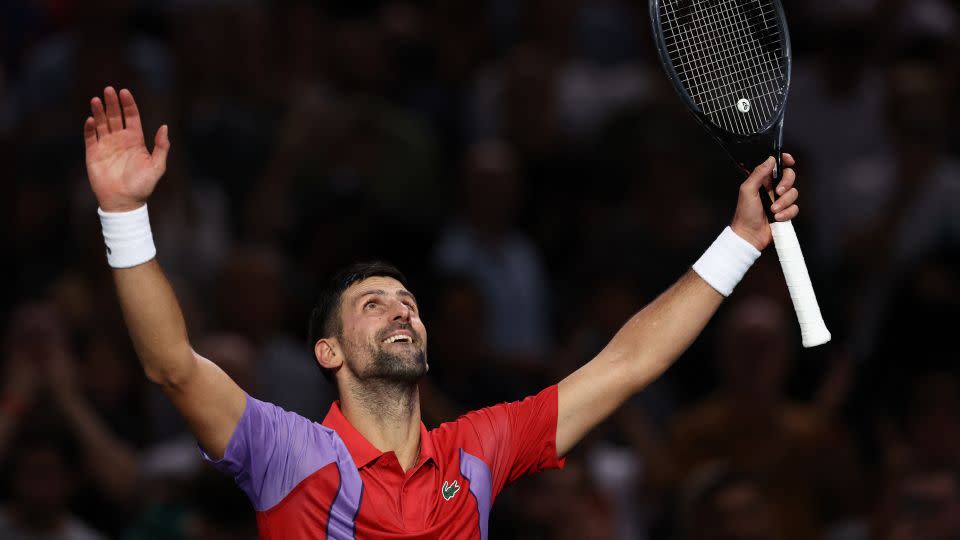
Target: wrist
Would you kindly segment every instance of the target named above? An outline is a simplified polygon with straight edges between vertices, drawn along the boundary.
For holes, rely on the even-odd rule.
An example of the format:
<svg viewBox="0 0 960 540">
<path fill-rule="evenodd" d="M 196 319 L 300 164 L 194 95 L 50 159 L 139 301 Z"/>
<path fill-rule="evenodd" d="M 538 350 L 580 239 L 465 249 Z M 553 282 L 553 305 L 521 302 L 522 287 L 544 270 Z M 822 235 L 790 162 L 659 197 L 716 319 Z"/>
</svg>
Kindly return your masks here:
<svg viewBox="0 0 960 540">
<path fill-rule="evenodd" d="M 99 206 L 100 209 L 108 213 L 116 213 L 129 212 L 140 208 L 146 205 L 146 201 L 103 201 Z"/>
<path fill-rule="evenodd" d="M 130 268 L 144 263 L 156 257 L 156 251 L 151 230 L 147 205 L 144 204 L 131 210 L 123 211 L 108 211 L 102 208 L 98 208 L 106 248 L 108 263 L 112 268 Z"/>
<path fill-rule="evenodd" d="M 762 251 L 765 246 L 763 242 L 753 234 L 752 234 L 746 229 L 736 223 L 732 223 L 729 227 L 735 234 L 758 250 Z"/>
<path fill-rule="evenodd" d="M 724 296 L 729 296 L 748 270 L 760 255 L 759 249 L 734 231 L 732 226 L 727 226 L 723 231 L 692 267 L 695 272 L 712 287 Z"/>
</svg>

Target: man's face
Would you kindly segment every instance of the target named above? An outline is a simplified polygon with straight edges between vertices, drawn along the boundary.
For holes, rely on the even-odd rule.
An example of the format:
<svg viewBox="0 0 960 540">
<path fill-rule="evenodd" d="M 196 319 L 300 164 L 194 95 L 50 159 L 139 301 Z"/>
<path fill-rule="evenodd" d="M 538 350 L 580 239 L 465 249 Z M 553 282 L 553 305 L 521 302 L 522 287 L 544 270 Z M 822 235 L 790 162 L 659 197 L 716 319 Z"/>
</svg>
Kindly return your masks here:
<svg viewBox="0 0 960 540">
<path fill-rule="evenodd" d="M 426 351 L 426 330 L 420 316 L 415 297 L 396 280 L 388 277 L 372 277 L 351 285 L 342 295 L 341 308 L 342 334 L 338 337 L 345 356 L 344 364 L 358 380 L 377 379 L 410 384 L 417 382 L 428 370 Z"/>
</svg>

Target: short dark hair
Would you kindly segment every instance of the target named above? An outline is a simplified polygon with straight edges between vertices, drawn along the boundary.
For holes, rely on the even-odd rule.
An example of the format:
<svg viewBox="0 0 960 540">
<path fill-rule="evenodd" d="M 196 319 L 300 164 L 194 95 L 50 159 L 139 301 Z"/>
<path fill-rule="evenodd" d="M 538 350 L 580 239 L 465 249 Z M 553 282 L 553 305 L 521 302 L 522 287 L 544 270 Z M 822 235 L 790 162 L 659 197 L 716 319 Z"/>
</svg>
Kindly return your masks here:
<svg viewBox="0 0 960 540">
<path fill-rule="evenodd" d="M 342 332 L 342 321 L 340 314 L 342 295 L 352 284 L 374 277 L 387 277 L 395 279 L 401 283 L 404 287 L 408 287 L 406 278 L 395 266 L 383 261 L 371 261 L 354 263 L 338 271 L 326 284 L 319 294 L 315 305 L 310 316 L 308 330 L 309 347 L 312 351 L 317 341 L 321 339 L 333 336 L 340 336 Z M 329 382 L 333 383 L 333 374 L 330 370 L 321 366 L 320 369 Z"/>
</svg>

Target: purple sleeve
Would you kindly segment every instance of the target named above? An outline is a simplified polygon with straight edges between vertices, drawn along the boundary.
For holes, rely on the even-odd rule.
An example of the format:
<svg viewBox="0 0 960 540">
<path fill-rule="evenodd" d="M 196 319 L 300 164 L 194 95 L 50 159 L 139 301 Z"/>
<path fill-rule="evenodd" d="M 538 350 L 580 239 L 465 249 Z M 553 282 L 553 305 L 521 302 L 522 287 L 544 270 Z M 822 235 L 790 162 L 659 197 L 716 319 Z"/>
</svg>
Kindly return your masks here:
<svg viewBox="0 0 960 540">
<path fill-rule="evenodd" d="M 232 435 L 222 459 L 216 460 L 211 458 L 201 449 L 202 457 L 220 471 L 233 477 L 249 498 L 258 512 L 266 510 L 276 505 L 300 482 L 324 466 L 336 460 L 333 431 L 296 414 L 247 395 L 245 410 Z"/>
</svg>

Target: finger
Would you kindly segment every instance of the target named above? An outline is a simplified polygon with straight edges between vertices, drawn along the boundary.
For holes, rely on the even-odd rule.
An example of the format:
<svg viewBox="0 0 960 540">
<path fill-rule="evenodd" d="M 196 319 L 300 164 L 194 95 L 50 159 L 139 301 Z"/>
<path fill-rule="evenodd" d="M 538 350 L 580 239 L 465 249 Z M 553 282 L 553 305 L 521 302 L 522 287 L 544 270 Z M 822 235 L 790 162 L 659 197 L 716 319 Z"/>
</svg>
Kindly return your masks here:
<svg viewBox="0 0 960 540">
<path fill-rule="evenodd" d="M 776 163 L 772 156 L 761 164 L 757 166 L 746 180 L 741 184 L 742 189 L 751 193 L 755 193 L 763 186 L 770 188 L 772 176 L 772 172 Z"/>
<path fill-rule="evenodd" d="M 118 96 L 115 89 L 112 87 L 107 87 L 104 92 L 106 107 L 106 115 L 108 124 L 111 132 L 121 131 L 123 128 L 122 114 Z"/>
<path fill-rule="evenodd" d="M 794 169 L 790 168 L 784 169 L 784 173 L 783 177 L 778 184 L 776 191 L 778 195 L 782 195 L 786 192 L 793 187 L 796 179 L 796 173 Z"/>
<path fill-rule="evenodd" d="M 796 188 L 792 188 L 780 197 L 776 202 L 771 205 L 771 211 L 776 213 L 784 209 L 788 208 L 795 203 L 798 197 L 798 191 Z"/>
<path fill-rule="evenodd" d="M 122 109 L 123 119 L 127 129 L 142 130 L 140 116 L 137 105 L 131 92 L 126 89 L 122 89 L 119 94 L 119 98 Z"/>
<path fill-rule="evenodd" d="M 785 167 L 793 167 L 796 163 L 795 158 L 790 154 L 785 152 L 781 154 L 782 158 L 782 162 Z"/>
<path fill-rule="evenodd" d="M 170 144 L 168 134 L 168 125 L 162 125 L 158 130 L 155 139 L 154 149 L 151 157 L 155 167 L 157 167 L 165 169 L 166 165 L 167 156 L 170 148 Z"/>
<path fill-rule="evenodd" d="M 798 215 L 799 211 L 798 206 L 794 204 L 788 208 L 780 212 L 776 213 L 774 217 L 778 221 L 785 221 L 793 219 Z"/>
<path fill-rule="evenodd" d="M 97 133 L 99 137 L 101 137 L 110 133 L 110 131 L 102 102 L 99 97 L 96 97 L 91 100 L 91 109 L 93 117 L 95 120 Z"/>
<path fill-rule="evenodd" d="M 93 117 L 88 117 L 84 123 L 84 139 L 86 148 L 89 149 L 98 142 L 96 126 L 96 122 Z"/>
</svg>

